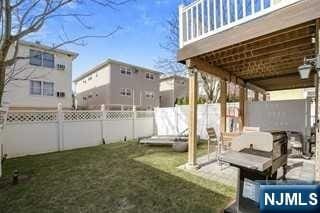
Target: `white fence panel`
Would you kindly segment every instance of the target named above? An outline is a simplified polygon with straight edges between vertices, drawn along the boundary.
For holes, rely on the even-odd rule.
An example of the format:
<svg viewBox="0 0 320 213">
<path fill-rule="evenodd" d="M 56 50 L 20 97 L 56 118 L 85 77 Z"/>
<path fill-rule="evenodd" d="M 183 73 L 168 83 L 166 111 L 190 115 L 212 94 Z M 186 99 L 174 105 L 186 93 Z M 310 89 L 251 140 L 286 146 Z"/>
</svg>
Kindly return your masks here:
<svg viewBox="0 0 320 213">
<path fill-rule="evenodd" d="M 116 142 L 122 140 L 124 140 L 125 136 L 127 139 L 131 139 L 134 138 L 133 131 L 133 120 L 131 119 L 128 119 L 124 120 L 117 120 L 103 121 L 103 125 L 104 131 L 103 136 L 106 141 L 106 143 Z"/>
<path fill-rule="evenodd" d="M 8 122 L 2 134 L 4 153 L 8 154 L 9 158 L 27 155 L 39 154 L 58 151 L 58 127 L 56 122 L 46 123 L 47 122 L 37 123 L 17 123 L 11 124 Z"/>
<path fill-rule="evenodd" d="M 310 103 L 306 100 L 287 100 L 285 101 L 257 102 L 248 103 L 246 113 L 246 124 L 249 126 L 255 126 L 259 127 L 263 131 L 279 130 L 286 131 L 295 131 L 300 132 L 305 136 L 309 130 L 310 132 L 311 118 L 310 111 L 311 107 Z"/>
<path fill-rule="evenodd" d="M 151 136 L 154 134 L 154 118 L 152 117 L 150 118 L 137 118 L 135 121 L 135 137 L 137 138 Z"/>
<path fill-rule="evenodd" d="M 175 110 L 177 114 L 177 115 L 176 119 L 178 132 L 176 133 L 181 133 L 188 129 L 188 125 L 189 119 L 188 114 L 189 116 L 189 107 L 187 106 L 177 106 L 176 108 L 175 106 Z"/>
<path fill-rule="evenodd" d="M 220 134 L 220 104 L 211 104 L 209 105 L 208 106 L 208 116 L 207 114 L 208 120 L 208 127 L 210 128 L 214 128 L 218 137 Z"/>
<path fill-rule="evenodd" d="M 68 150 L 76 148 L 88 147 L 97 145 L 102 144 L 101 131 L 101 121 L 91 120 L 92 121 L 88 120 L 89 121 L 83 120 L 85 121 L 64 122 L 63 125 L 63 148 L 64 150 Z"/>
<path fill-rule="evenodd" d="M 178 134 L 178 130 L 177 123 L 175 108 L 159 108 L 155 109 L 155 117 L 157 132 L 158 135 L 173 135 Z"/>
<path fill-rule="evenodd" d="M 166 108 L 160 108 L 155 110 L 156 125 L 157 129 L 158 135 L 167 135 L 178 134 L 188 129 L 188 125 L 189 105 L 184 105 L 180 106 Z M 217 134 L 219 134 L 220 124 L 220 104 L 211 104 L 207 105 L 198 105 L 198 116 L 197 123 L 198 134 L 201 138 L 205 139 L 209 136 L 207 136 L 206 128 L 211 127 L 215 128 Z"/>
<path fill-rule="evenodd" d="M 126 139 L 135 139 L 139 137 L 144 137 L 154 135 L 154 116 L 153 112 L 145 111 L 105 111 L 103 106 L 101 111 L 62 111 L 62 106 L 59 104 L 58 111 L 37 111 L 9 112 L 6 120 L 6 124 L 1 133 L 1 143 L 3 143 L 3 151 L 9 158 L 27 155 L 37 154 L 74 149 L 78 148 L 94 146 L 102 144 L 103 140 L 107 143 L 115 142 Z M 0 123 L 3 127 L 3 117 L 1 114 L 0 119 Z"/>
</svg>

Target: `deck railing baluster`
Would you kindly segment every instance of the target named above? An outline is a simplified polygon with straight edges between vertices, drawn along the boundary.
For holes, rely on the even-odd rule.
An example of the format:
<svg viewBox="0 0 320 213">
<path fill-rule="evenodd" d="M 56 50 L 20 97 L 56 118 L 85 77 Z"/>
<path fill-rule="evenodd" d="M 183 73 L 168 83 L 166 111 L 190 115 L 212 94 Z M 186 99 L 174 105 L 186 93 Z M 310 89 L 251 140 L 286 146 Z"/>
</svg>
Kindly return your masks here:
<svg viewBox="0 0 320 213">
<path fill-rule="evenodd" d="M 260 16 L 262 16 L 302 0 L 289 0 L 285 1 L 265 0 L 199 0 L 193 2 L 189 5 L 186 6 L 182 5 L 179 8 L 179 43 L 181 48 L 185 45 L 205 37 L 205 36 L 209 36 L 235 26 L 249 21 Z"/>
</svg>

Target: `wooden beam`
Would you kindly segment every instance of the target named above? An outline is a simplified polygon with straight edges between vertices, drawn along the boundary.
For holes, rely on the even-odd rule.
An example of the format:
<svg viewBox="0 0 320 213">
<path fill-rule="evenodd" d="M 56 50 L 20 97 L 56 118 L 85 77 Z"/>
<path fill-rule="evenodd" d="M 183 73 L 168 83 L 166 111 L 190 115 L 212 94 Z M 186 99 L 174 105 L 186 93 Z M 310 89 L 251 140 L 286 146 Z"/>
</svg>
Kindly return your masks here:
<svg viewBox="0 0 320 213">
<path fill-rule="evenodd" d="M 262 94 L 266 93 L 266 90 L 253 84 L 249 82 L 247 82 L 245 87 L 256 92 L 257 93 L 262 93 Z"/>
<path fill-rule="evenodd" d="M 231 74 L 227 71 L 217 66 L 208 63 L 204 61 L 199 58 L 195 58 L 191 59 L 188 59 L 186 62 L 187 67 L 194 68 L 198 69 L 201 72 L 203 72 L 211 74 L 223 80 L 235 83 L 236 84 L 243 87 L 246 87 L 257 92 L 263 93 L 267 92 L 264 89 L 252 83 L 247 83 L 242 79 L 236 76 Z"/>
<path fill-rule="evenodd" d="M 288 7 L 283 8 L 271 13 L 235 27 L 192 43 L 179 50 L 178 55 L 178 61 L 182 61 L 214 51 L 233 45 L 253 39 L 265 36 L 292 27 L 314 20 L 320 17 L 320 0 L 302 0 Z"/>
<path fill-rule="evenodd" d="M 263 94 L 263 101 L 267 101 L 267 94 Z"/>
<path fill-rule="evenodd" d="M 316 77 L 317 77 L 316 81 L 317 85 L 316 88 L 316 92 L 315 92 L 317 96 L 315 106 L 316 104 L 316 108 L 315 110 L 317 114 L 316 121 L 316 153 L 315 172 L 315 181 L 320 181 L 320 137 L 319 114 L 319 101 L 320 97 L 319 88 L 320 81 L 319 79 L 319 75 L 317 72 Z M 318 56 L 320 53 L 320 19 L 317 19 L 316 22 L 316 52 Z"/>
<path fill-rule="evenodd" d="M 246 95 L 246 90 L 245 88 L 240 86 L 240 90 L 239 95 L 240 96 L 239 103 L 239 128 L 241 133 L 243 129 L 243 128 L 245 125 L 245 105 L 247 104 L 245 104 L 247 93 Z"/>
<path fill-rule="evenodd" d="M 229 56 L 222 58 L 217 57 L 213 56 L 209 58 L 214 59 L 214 63 L 218 65 L 224 64 L 227 62 L 226 66 L 227 65 L 237 64 L 243 60 L 248 60 L 252 59 L 255 60 L 265 58 L 265 56 L 275 55 L 280 52 L 292 50 L 298 48 L 310 46 L 312 39 L 313 36 L 314 38 L 314 34 L 310 34 L 301 38 L 297 38 L 296 40 L 290 39 L 292 40 L 285 40 L 285 38 L 283 38 L 281 43 L 270 43 L 272 40 L 269 41 L 268 45 L 263 48 L 243 51 L 239 51 L 229 55 Z"/>
<path fill-rule="evenodd" d="M 291 33 L 301 32 L 302 29 L 306 34 L 305 30 L 314 27 L 316 23 L 312 20 L 312 21 L 298 25 L 282 30 L 260 37 L 256 38 L 243 42 L 239 43 L 220 49 L 216 51 L 211 52 L 210 55 L 217 58 L 233 55 L 236 48 L 236 52 L 245 51 L 245 50 L 250 48 L 251 47 L 257 47 L 257 42 L 260 43 L 265 43 L 270 41 L 270 39 L 273 40 L 285 40 L 282 38 L 285 38 L 287 34 L 293 34 Z"/>
<path fill-rule="evenodd" d="M 259 101 L 259 93 L 258 92 L 254 92 L 254 101 Z"/>
<path fill-rule="evenodd" d="M 222 133 L 226 132 L 226 121 L 227 103 L 227 82 L 225 80 L 221 80 L 220 83 L 221 88 L 220 91 L 220 132 Z"/>
<path fill-rule="evenodd" d="M 198 58 L 194 58 L 192 59 L 188 59 L 186 62 L 187 67 L 190 67 L 198 69 L 201 72 L 205 72 L 213 75 L 223 80 L 230 81 L 233 79 L 237 79 L 235 78 L 237 77 L 231 76 L 229 72 L 227 72 L 219 67 L 210 64 Z"/>
<path fill-rule="evenodd" d="M 192 68 L 190 71 L 189 80 L 189 127 L 188 150 L 188 168 L 192 169 L 196 169 L 198 167 L 197 164 L 196 158 L 197 146 L 197 110 L 198 90 L 198 79 L 197 72 L 194 72 Z"/>
</svg>

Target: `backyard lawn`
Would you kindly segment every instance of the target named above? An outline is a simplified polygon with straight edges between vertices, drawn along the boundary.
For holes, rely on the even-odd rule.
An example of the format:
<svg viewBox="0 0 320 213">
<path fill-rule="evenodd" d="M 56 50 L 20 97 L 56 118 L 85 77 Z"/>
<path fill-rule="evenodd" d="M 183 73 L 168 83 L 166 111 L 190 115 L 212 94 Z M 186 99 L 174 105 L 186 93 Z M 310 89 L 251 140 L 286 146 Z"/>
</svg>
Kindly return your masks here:
<svg viewBox="0 0 320 213">
<path fill-rule="evenodd" d="M 33 212 L 64 212 L 68 213 L 77 212 L 138 212 L 145 213 L 150 212 L 154 213 L 159 212 L 218 212 L 231 201 L 234 193 L 233 189 L 215 182 L 209 181 L 177 169 L 176 167 L 186 162 L 187 153 L 173 153 L 169 147 L 154 147 L 139 145 L 135 142 L 119 143 L 57 153 L 11 159 L 4 163 L 4 178 L 0 179 L 0 212 L 26 213 Z M 18 169 L 23 178 L 18 185 L 11 185 L 11 175 L 15 169 Z M 200 153 L 205 151 L 205 146 L 200 147 Z"/>
</svg>

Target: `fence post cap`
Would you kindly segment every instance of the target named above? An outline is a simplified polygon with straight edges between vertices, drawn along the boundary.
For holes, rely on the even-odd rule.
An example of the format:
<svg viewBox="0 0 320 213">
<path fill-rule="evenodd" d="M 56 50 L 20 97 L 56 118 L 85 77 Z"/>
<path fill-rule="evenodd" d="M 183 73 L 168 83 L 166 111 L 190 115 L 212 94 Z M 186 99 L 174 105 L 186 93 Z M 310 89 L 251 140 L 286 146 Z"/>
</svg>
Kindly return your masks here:
<svg viewBox="0 0 320 213">
<path fill-rule="evenodd" d="M 104 104 L 102 104 L 101 107 L 101 111 L 105 111 L 106 108 Z"/>
<path fill-rule="evenodd" d="M 58 109 L 58 111 L 62 111 L 62 103 L 58 103 L 57 107 Z"/>
</svg>

